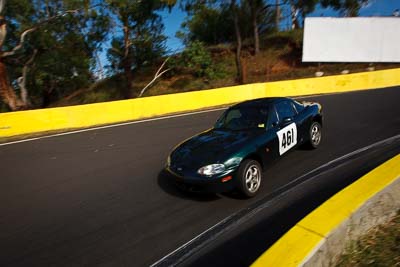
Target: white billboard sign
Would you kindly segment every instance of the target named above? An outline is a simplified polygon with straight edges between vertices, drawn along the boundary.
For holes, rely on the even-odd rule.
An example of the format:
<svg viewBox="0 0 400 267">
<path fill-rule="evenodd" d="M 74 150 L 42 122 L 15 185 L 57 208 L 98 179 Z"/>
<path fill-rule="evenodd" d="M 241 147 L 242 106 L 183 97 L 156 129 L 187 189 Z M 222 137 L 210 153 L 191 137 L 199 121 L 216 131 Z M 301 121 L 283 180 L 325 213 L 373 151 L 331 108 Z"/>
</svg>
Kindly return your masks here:
<svg viewBox="0 0 400 267">
<path fill-rule="evenodd" d="M 400 62 L 400 17 L 378 17 L 342 18 L 320 17 L 311 17 L 305 19 L 304 28 L 303 51 L 303 62 L 396 62 Z"/>
</svg>

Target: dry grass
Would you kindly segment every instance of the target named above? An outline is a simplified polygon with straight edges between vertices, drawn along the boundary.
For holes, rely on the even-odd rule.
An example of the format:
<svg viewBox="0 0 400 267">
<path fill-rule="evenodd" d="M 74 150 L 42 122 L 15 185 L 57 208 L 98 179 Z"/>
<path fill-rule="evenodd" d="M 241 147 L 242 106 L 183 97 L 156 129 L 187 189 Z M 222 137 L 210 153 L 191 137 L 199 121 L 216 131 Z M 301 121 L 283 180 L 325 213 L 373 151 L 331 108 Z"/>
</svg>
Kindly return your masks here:
<svg viewBox="0 0 400 267">
<path fill-rule="evenodd" d="M 366 266 L 387 267 L 400 267 L 400 210 L 397 215 L 388 223 L 372 229 L 364 236 L 355 242 L 353 242 L 350 246 L 340 258 L 340 259 L 336 266 L 339 267 L 362 267 Z"/>
<path fill-rule="evenodd" d="M 368 64 L 360 64 L 326 63 L 319 65 L 315 63 L 301 63 L 302 49 L 302 31 L 293 32 L 282 32 L 269 35 L 261 40 L 262 50 L 256 57 L 253 53 L 251 43 L 247 40 L 242 53 L 242 62 L 244 69 L 244 77 L 245 83 L 252 83 L 285 80 L 314 77 L 316 71 L 324 71 L 324 76 L 331 75 L 339 75 L 343 70 L 347 70 L 351 73 L 366 71 Z M 220 73 L 213 79 L 199 77 L 174 69 L 164 75 L 145 92 L 144 96 L 151 96 L 223 87 L 237 85 L 234 49 L 233 45 L 218 45 L 209 48 L 213 61 Z M 102 102 L 122 99 L 121 90 L 125 85 L 123 74 L 118 74 L 92 85 L 89 89 L 83 89 L 53 104 L 52 106 L 62 106 Z M 147 67 L 134 75 L 132 96 L 137 96 L 141 90 L 151 80 L 159 65 Z M 400 64 L 374 64 L 376 70 L 400 67 Z"/>
</svg>

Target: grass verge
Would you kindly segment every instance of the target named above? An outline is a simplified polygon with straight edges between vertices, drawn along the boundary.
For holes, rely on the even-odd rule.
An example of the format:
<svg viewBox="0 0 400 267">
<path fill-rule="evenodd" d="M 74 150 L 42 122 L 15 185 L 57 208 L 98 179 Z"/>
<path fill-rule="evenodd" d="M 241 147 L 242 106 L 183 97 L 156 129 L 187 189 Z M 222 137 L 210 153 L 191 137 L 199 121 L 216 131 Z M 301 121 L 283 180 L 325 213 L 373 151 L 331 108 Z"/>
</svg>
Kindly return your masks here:
<svg viewBox="0 0 400 267">
<path fill-rule="evenodd" d="M 385 224 L 372 229 L 358 240 L 351 243 L 344 253 L 340 256 L 339 260 L 335 266 L 339 267 L 343 267 L 382 266 L 387 266 L 400 267 L 400 209 L 396 215 L 392 220 Z"/>
</svg>

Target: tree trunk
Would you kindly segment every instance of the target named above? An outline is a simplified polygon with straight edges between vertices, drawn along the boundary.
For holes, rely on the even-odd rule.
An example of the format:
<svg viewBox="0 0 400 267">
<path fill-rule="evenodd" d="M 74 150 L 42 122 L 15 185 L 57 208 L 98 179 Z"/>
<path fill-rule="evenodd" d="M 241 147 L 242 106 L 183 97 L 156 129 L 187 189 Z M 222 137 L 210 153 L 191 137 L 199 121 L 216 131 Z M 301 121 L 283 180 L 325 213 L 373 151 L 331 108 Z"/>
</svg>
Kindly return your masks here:
<svg viewBox="0 0 400 267">
<path fill-rule="evenodd" d="M 44 81 L 45 87 L 42 91 L 42 108 L 45 108 L 49 106 L 52 102 L 54 98 L 55 92 L 57 86 L 57 82 L 55 82 L 55 79 L 51 78 L 46 78 Z"/>
<path fill-rule="evenodd" d="M 236 50 L 236 59 L 237 75 L 237 79 L 240 84 L 243 84 L 243 72 L 241 60 L 241 55 L 242 43 L 240 31 L 239 27 L 238 18 L 236 14 L 235 17 L 235 30 L 237 43 Z"/>
<path fill-rule="evenodd" d="M 237 1 L 233 0 L 231 2 L 231 8 L 233 12 L 234 19 L 234 23 L 236 39 L 236 53 L 235 60 L 237 71 L 237 80 L 239 84 L 243 84 L 243 72 L 241 60 L 241 56 L 242 42 L 239 24 L 238 12 L 237 11 L 236 2 Z"/>
<path fill-rule="evenodd" d="M 25 64 L 22 71 L 22 76 L 17 79 L 18 84 L 20 88 L 20 96 L 23 106 L 24 104 L 24 109 L 28 108 L 32 105 L 31 104 L 29 100 L 28 91 L 26 87 L 27 76 L 30 65 L 34 62 L 35 57 L 37 53 L 37 50 L 35 49 L 31 57 Z"/>
<path fill-rule="evenodd" d="M 257 19 L 258 15 L 258 7 L 256 2 L 254 1 L 249 1 L 251 13 L 251 18 L 253 30 L 254 40 L 254 55 L 256 55 L 258 54 L 260 50 L 259 45 L 259 38 L 258 23 Z"/>
<path fill-rule="evenodd" d="M 30 105 L 30 103 L 28 93 L 26 86 L 25 78 L 22 76 L 17 79 L 17 82 L 20 89 L 21 102 L 22 102 L 24 106 L 28 108 Z"/>
<path fill-rule="evenodd" d="M 294 4 L 292 0 L 290 4 L 291 12 L 291 28 L 292 30 L 297 29 L 299 28 L 298 17 L 298 12 L 299 12 L 295 5 Z"/>
<path fill-rule="evenodd" d="M 252 14 L 252 22 L 254 37 L 254 52 L 255 56 L 256 54 L 257 56 L 260 51 L 259 44 L 259 33 L 258 29 L 257 14 L 258 13 L 256 9 L 257 8 L 251 8 L 253 9 Z"/>
<path fill-rule="evenodd" d="M 132 96 L 131 89 L 132 91 L 133 74 L 132 76 L 131 64 L 128 59 L 127 61 L 123 63 L 124 65 L 124 74 L 126 81 L 126 85 L 127 86 L 123 87 L 122 93 L 124 98 L 126 99 L 130 99 Z"/>
<path fill-rule="evenodd" d="M 13 111 L 20 109 L 23 105 L 13 89 L 10 85 L 8 80 L 8 76 L 6 66 L 2 59 L 0 57 L 0 95 L 5 104 L 9 106 L 9 108 Z"/>
<path fill-rule="evenodd" d="M 102 63 L 98 54 L 96 50 L 95 55 L 96 59 L 96 63 L 97 63 L 99 68 L 98 75 L 98 79 L 100 80 L 104 79 L 104 69 Z"/>
<path fill-rule="evenodd" d="M 29 32 L 34 30 L 27 30 L 21 35 L 21 39 L 20 44 L 15 47 L 12 52 L 6 52 L 2 51 L 4 42 L 6 38 L 7 34 L 7 25 L 4 17 L 0 15 L 0 96 L 4 103 L 13 111 L 21 109 L 25 109 L 27 107 L 16 94 L 14 90 L 11 86 L 9 82 L 7 68 L 4 62 L 4 57 L 8 54 L 13 54 L 17 48 L 22 47 L 24 40 L 25 35 L 29 33 Z M 0 0 L 0 14 L 3 9 L 5 4 L 5 0 Z M 22 91 L 24 98 L 26 93 L 26 97 L 28 92 L 23 92 Z"/>
<path fill-rule="evenodd" d="M 26 36 L 30 33 L 36 31 L 41 24 L 49 22 L 56 19 L 69 13 L 75 13 L 79 10 L 68 10 L 60 14 L 58 14 L 52 17 L 50 17 L 45 21 L 43 21 L 34 26 L 23 31 L 20 37 L 19 43 L 15 46 L 9 51 L 3 51 L 3 46 L 6 39 L 7 33 L 7 23 L 4 16 L 0 16 L 0 96 L 3 100 L 3 102 L 7 104 L 11 110 L 24 109 L 28 107 L 29 103 L 28 96 L 28 92 L 25 87 L 26 81 L 26 74 L 28 69 L 29 61 L 23 69 L 23 74 L 17 82 L 21 87 L 21 94 L 22 100 L 18 97 L 11 86 L 9 82 L 7 70 L 4 60 L 5 57 L 12 56 L 19 50 L 23 48 L 25 41 Z M 0 14 L 3 13 L 6 2 L 6 0 L 0 0 Z"/>
<path fill-rule="evenodd" d="M 4 61 L 2 49 L 7 33 L 7 25 L 3 16 L 0 16 L 0 96 L 4 103 L 13 111 L 17 110 L 19 102 L 17 96 L 12 88 L 9 83 L 7 69 Z M 0 0 L 0 12 L 2 12 L 5 4 L 5 0 Z"/>
<path fill-rule="evenodd" d="M 44 108 L 48 107 L 50 105 L 51 101 L 51 94 L 52 92 L 48 90 L 47 91 L 46 89 L 42 91 L 42 103 L 41 107 Z"/>
<path fill-rule="evenodd" d="M 276 12 L 275 23 L 276 31 L 279 32 L 279 27 L 281 14 L 280 5 L 280 1 L 278 0 L 276 0 Z"/>
<path fill-rule="evenodd" d="M 131 94 L 132 88 L 133 77 L 132 72 L 132 62 L 130 58 L 129 49 L 130 51 L 130 45 L 129 34 L 130 34 L 127 20 L 124 20 L 124 25 L 123 29 L 124 33 L 124 48 L 125 48 L 123 61 L 122 62 L 124 70 L 124 73 L 126 81 L 126 85 L 122 90 L 123 98 L 128 99 L 132 97 L 132 92 Z"/>
</svg>

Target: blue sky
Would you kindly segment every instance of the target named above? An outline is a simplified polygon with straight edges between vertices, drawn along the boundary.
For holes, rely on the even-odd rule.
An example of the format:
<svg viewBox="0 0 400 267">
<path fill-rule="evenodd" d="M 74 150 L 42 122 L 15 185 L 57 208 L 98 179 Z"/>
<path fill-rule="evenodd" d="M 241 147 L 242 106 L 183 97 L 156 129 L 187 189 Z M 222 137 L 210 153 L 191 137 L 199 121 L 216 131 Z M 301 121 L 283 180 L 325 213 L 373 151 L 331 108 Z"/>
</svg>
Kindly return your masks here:
<svg viewBox="0 0 400 267">
<path fill-rule="evenodd" d="M 183 45 L 178 38 L 175 37 L 175 33 L 180 29 L 180 26 L 184 19 L 186 15 L 186 13 L 180 10 L 179 6 L 175 6 L 170 14 L 167 10 L 161 13 L 163 18 L 165 26 L 165 35 L 168 36 L 167 44 L 168 50 L 174 51 L 182 49 Z M 360 16 L 390 16 L 395 9 L 400 9 L 400 0 L 371 0 L 369 4 L 365 7 L 361 9 Z M 324 16 L 339 16 L 338 12 L 331 9 L 324 9 L 318 6 L 315 11 L 309 15 L 315 17 L 323 15 Z M 283 28 L 288 28 L 290 23 L 288 19 L 282 22 Z M 284 14 L 282 15 L 288 18 L 288 14 Z M 286 13 L 289 11 L 286 9 Z"/>
<path fill-rule="evenodd" d="M 172 52 L 181 50 L 183 48 L 183 44 L 182 43 L 179 39 L 175 37 L 176 32 L 179 30 L 182 23 L 185 17 L 187 16 L 186 13 L 179 8 L 179 5 L 177 5 L 170 11 L 172 12 L 165 11 L 161 13 L 161 15 L 163 19 L 165 27 L 165 35 L 168 37 L 167 44 L 168 49 Z"/>
<path fill-rule="evenodd" d="M 181 10 L 177 4 L 170 12 L 166 10 L 160 13 L 163 19 L 165 27 L 165 31 L 164 34 L 168 37 L 166 44 L 167 48 L 170 53 L 176 52 L 181 50 L 185 47 L 180 40 L 174 36 L 179 29 L 187 14 Z M 400 0 L 371 0 L 369 4 L 360 10 L 360 16 L 391 16 L 395 9 L 400 9 Z M 318 6 L 315 11 L 308 15 L 313 17 L 324 16 L 326 17 L 331 16 L 339 16 L 338 12 L 331 9 L 324 9 Z M 281 27 L 287 30 L 290 26 L 289 12 L 288 7 L 284 7 L 282 13 L 285 18 L 282 22 Z M 108 64 L 108 61 L 106 55 L 109 43 L 104 45 L 104 49 L 100 55 L 101 61 L 104 66 Z"/>
</svg>

